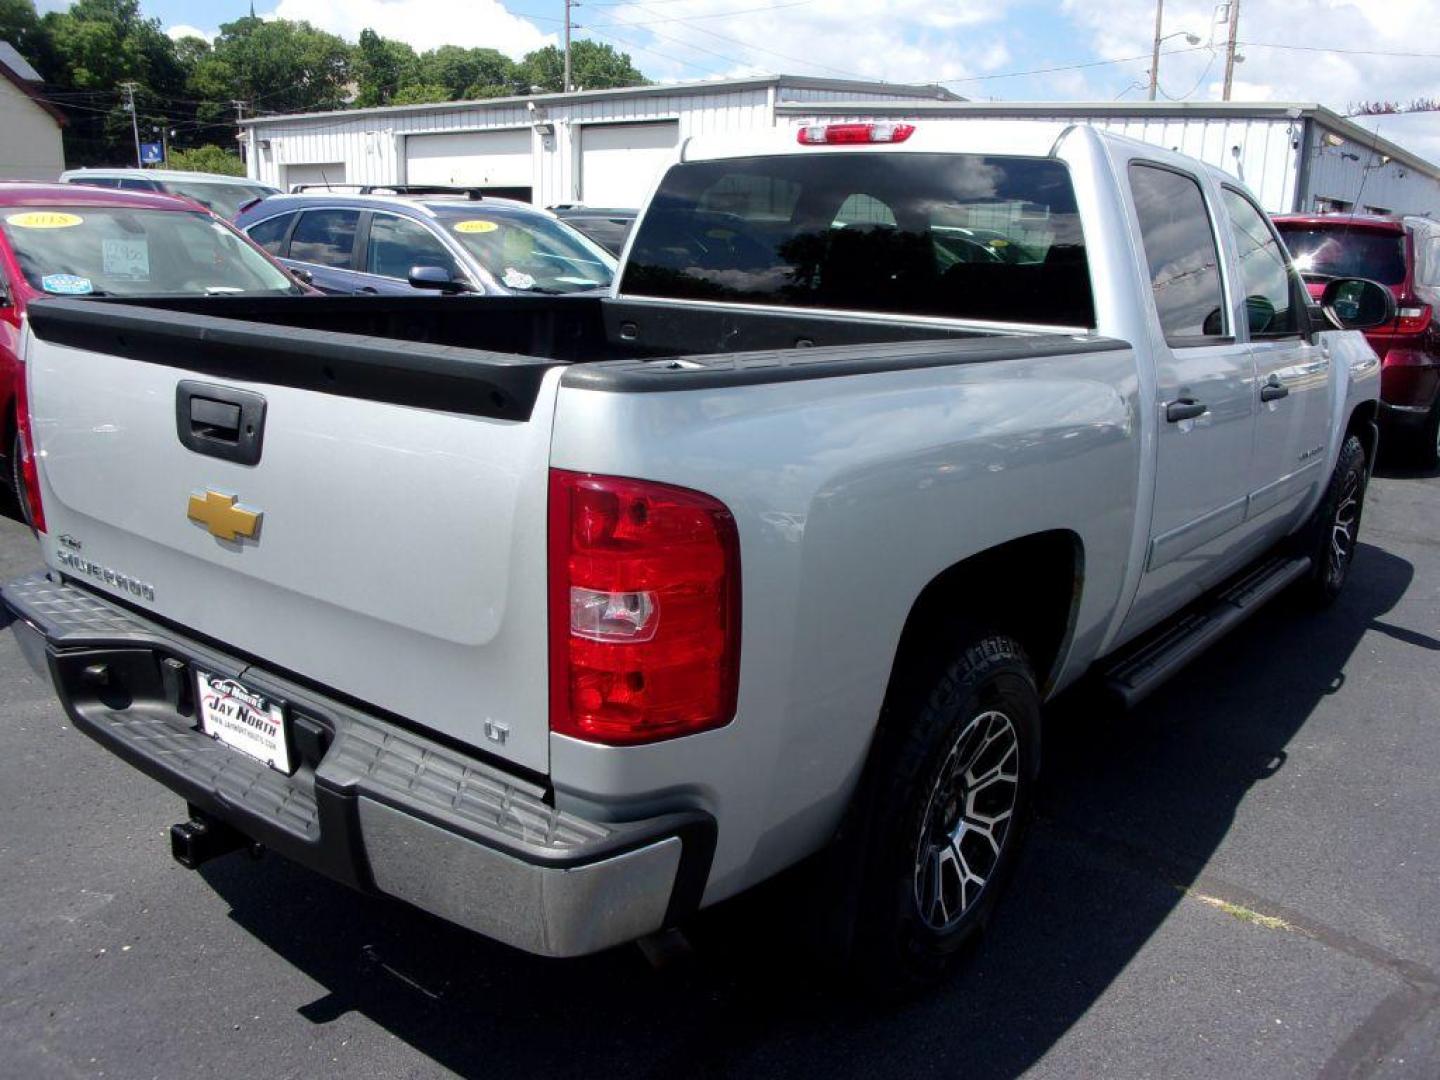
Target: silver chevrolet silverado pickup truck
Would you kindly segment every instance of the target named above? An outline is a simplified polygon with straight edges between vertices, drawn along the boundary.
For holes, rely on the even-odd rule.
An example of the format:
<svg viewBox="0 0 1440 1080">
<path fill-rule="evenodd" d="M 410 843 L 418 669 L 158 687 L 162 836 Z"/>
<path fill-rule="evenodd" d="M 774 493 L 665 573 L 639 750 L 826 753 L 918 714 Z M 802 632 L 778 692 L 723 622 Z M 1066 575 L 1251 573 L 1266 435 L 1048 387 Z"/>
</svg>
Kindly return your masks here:
<svg viewBox="0 0 1440 1080">
<path fill-rule="evenodd" d="M 813 855 L 826 864 L 839 952 L 867 970 L 905 979 L 937 974 L 988 917 L 1016 855 L 1041 756 L 1041 704 L 1086 674 L 1117 703 L 1133 703 L 1283 587 L 1332 599 L 1347 577 L 1376 443 L 1377 360 L 1355 329 L 1386 318 L 1389 292 L 1363 280 L 1336 281 L 1313 308 L 1284 248 L 1242 183 L 1185 157 L 1082 126 L 960 122 L 813 125 L 743 145 L 690 141 L 662 177 L 630 240 L 611 296 L 500 299 L 265 297 L 55 300 L 32 304 L 26 334 L 25 488 L 48 570 L 3 588 L 22 644 L 79 729 L 186 800 L 171 846 L 185 864 L 259 844 L 358 888 L 383 893 L 538 955 L 575 956 L 656 933 Z"/>
</svg>

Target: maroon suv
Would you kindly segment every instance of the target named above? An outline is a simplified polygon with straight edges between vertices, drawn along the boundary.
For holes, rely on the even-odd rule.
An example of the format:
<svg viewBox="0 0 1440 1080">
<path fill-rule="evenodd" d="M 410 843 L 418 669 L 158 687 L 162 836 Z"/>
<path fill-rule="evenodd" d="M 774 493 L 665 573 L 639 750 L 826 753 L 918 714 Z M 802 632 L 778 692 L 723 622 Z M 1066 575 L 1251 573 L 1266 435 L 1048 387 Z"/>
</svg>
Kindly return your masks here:
<svg viewBox="0 0 1440 1080">
<path fill-rule="evenodd" d="M 1331 216 L 1282 216 L 1274 219 L 1313 295 L 1317 299 L 1327 280 L 1336 277 L 1366 277 L 1391 287 L 1397 302 L 1396 321 L 1367 332 L 1367 339 L 1383 361 L 1381 392 L 1382 421 L 1389 433 L 1417 447 L 1421 465 L 1434 468 L 1440 461 L 1440 325 L 1435 318 L 1440 306 L 1440 223 L 1417 217 Z"/>
</svg>

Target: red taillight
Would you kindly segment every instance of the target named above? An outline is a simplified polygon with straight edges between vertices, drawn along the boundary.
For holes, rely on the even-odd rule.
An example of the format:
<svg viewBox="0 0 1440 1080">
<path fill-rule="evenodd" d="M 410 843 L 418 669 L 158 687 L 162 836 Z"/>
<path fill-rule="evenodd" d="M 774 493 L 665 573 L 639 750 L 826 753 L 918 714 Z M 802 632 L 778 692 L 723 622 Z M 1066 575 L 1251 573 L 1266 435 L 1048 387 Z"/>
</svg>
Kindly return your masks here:
<svg viewBox="0 0 1440 1080">
<path fill-rule="evenodd" d="M 26 501 L 31 524 L 40 533 L 47 531 L 41 499 L 28 399 L 26 369 L 21 365 L 16 382 L 16 406 L 20 467 L 19 472 L 24 490 L 16 492 L 17 499 Z"/>
<path fill-rule="evenodd" d="M 617 745 L 658 741 L 722 726 L 733 719 L 738 681 L 740 607 L 738 538 L 733 518 L 723 504 L 700 492 L 646 481 L 551 470 L 549 492 L 550 727 L 555 732 L 598 743 Z"/>
<path fill-rule="evenodd" d="M 872 123 L 847 123 L 807 125 L 797 129 L 797 141 L 803 145 L 876 144 L 905 142 L 913 133 L 916 127 L 910 123 L 876 122 Z"/>
<path fill-rule="evenodd" d="M 1427 304 L 1417 306 L 1403 306 L 1398 308 L 1394 332 L 1401 334 L 1416 334 L 1421 333 L 1428 329 L 1432 318 L 1432 308 Z"/>
</svg>

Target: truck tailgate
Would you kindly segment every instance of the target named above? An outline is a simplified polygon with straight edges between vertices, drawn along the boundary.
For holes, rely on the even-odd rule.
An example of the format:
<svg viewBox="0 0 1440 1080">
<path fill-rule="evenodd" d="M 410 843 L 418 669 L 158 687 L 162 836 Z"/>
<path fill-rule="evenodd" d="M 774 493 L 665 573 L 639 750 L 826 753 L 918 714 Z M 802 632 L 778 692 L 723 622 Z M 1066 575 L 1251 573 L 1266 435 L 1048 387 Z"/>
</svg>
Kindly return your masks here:
<svg viewBox="0 0 1440 1080">
<path fill-rule="evenodd" d="M 243 655 L 540 773 L 548 769 L 546 657 L 546 473 L 558 370 L 543 361 L 137 308 L 115 311 L 93 301 L 34 305 L 26 360 L 46 526 L 46 561 L 77 581 L 124 599 Z M 254 464 L 233 459 L 230 442 L 259 451 Z M 261 418 L 246 393 L 264 400 Z"/>
</svg>

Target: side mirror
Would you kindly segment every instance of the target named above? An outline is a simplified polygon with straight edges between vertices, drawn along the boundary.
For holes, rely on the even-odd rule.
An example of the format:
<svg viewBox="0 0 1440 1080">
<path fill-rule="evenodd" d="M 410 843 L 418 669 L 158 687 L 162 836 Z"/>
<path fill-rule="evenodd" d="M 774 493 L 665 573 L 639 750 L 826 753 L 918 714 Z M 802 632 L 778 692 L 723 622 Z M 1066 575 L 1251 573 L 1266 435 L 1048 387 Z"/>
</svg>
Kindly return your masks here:
<svg viewBox="0 0 1440 1080">
<path fill-rule="evenodd" d="M 456 293 L 467 291 L 468 287 L 464 282 L 456 280 L 448 269 L 440 266 L 426 265 L 417 265 L 410 268 L 408 282 L 412 288 L 435 290 L 446 293 Z"/>
<path fill-rule="evenodd" d="M 1320 306 L 1327 320 L 1339 329 L 1365 330 L 1393 321 L 1396 317 L 1396 304 L 1393 294 L 1389 288 L 1377 282 L 1361 278 L 1336 278 L 1327 284 L 1321 297 Z"/>
<path fill-rule="evenodd" d="M 313 285 L 313 275 L 309 270 L 298 268 L 289 268 L 290 275 L 303 284 L 309 286 Z"/>
</svg>

